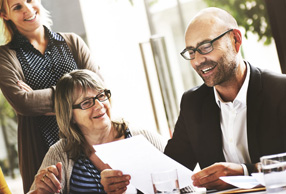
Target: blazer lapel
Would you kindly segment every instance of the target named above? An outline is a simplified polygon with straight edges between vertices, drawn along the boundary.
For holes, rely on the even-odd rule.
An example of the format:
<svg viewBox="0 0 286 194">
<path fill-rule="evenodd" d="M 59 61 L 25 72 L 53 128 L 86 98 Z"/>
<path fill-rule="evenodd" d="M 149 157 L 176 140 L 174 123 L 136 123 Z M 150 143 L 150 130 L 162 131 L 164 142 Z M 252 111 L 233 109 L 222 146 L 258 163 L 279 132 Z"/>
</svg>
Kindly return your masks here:
<svg viewBox="0 0 286 194">
<path fill-rule="evenodd" d="M 261 73 L 258 69 L 254 67 L 249 64 L 250 68 L 250 78 L 247 95 L 247 128 L 248 144 L 249 152 L 252 163 L 260 161 L 259 160 L 259 156 L 260 156 L 259 152 L 257 139 L 258 129 L 257 130 L 258 122 L 258 116 L 259 110 L 262 104 L 262 99 L 261 95 L 259 95 L 262 89 Z"/>
<path fill-rule="evenodd" d="M 202 163 L 201 162 L 201 167 L 205 167 L 210 165 L 216 162 L 225 161 L 225 159 L 223 155 L 222 146 L 222 134 L 220 126 L 220 110 L 218 106 L 215 101 L 214 92 L 212 88 L 211 87 L 209 95 L 204 99 L 203 110 L 203 120 L 205 121 L 202 126 L 200 133 L 200 137 L 202 141 L 201 143 L 205 145 L 204 146 L 200 146 L 200 152 L 201 154 L 200 161 L 207 161 Z"/>
</svg>

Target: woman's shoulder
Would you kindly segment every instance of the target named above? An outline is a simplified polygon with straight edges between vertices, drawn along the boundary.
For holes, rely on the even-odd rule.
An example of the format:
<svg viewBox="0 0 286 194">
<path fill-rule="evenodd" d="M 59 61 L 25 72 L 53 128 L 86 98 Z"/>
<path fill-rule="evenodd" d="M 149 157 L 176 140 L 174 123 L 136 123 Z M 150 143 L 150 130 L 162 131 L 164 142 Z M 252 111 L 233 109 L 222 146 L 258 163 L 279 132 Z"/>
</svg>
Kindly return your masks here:
<svg viewBox="0 0 286 194">
<path fill-rule="evenodd" d="M 42 162 L 41 168 L 45 168 L 47 166 L 56 164 L 58 162 L 62 162 L 66 160 L 65 158 L 67 158 L 66 155 L 68 155 L 64 152 L 63 148 L 64 142 L 63 140 L 59 140 L 59 141 L 52 145 L 47 152 Z"/>
<path fill-rule="evenodd" d="M 165 147 L 167 143 L 167 138 L 164 137 L 155 131 L 149 130 L 138 128 L 133 126 L 129 128 L 132 135 L 133 136 L 139 135 L 143 135 L 146 139 L 158 149 L 163 152 Z"/>
<path fill-rule="evenodd" d="M 0 64 L 1 69 L 5 68 L 5 69 L 9 70 L 11 69 L 10 65 L 12 64 L 18 67 L 20 64 L 15 61 L 19 61 L 17 60 L 16 51 L 12 49 L 11 49 L 9 45 L 3 45 L 1 46 L 0 47 L 0 60 L 1 66 Z"/>
<path fill-rule="evenodd" d="M 132 136 L 139 135 L 149 136 L 147 135 L 151 136 L 155 136 L 159 135 L 160 137 L 160 134 L 155 131 L 151 130 L 144 129 L 134 126 L 129 126 L 129 129 L 132 135 Z"/>
<path fill-rule="evenodd" d="M 75 33 L 71 32 L 66 32 L 64 33 L 62 32 L 57 33 L 59 34 L 64 38 L 67 43 L 74 43 L 80 40 L 81 40 L 80 36 Z"/>
<path fill-rule="evenodd" d="M 49 148 L 49 153 L 51 151 L 56 152 L 54 151 L 60 152 L 64 152 L 64 147 L 66 144 L 66 140 L 65 139 L 61 139 L 58 141 Z"/>
<path fill-rule="evenodd" d="M 149 134 L 150 135 L 155 135 L 152 133 L 155 133 L 148 130 L 144 129 L 134 126 L 129 126 L 129 129 L 132 136 L 141 135 L 145 136 Z"/>
<path fill-rule="evenodd" d="M 49 148 L 48 152 L 47 152 L 43 161 L 44 166 L 52 165 L 58 162 L 60 162 L 67 163 L 69 159 L 68 156 L 68 154 L 64 151 L 64 147 L 66 143 L 66 141 L 65 139 L 61 139 L 58 141 Z"/>
<path fill-rule="evenodd" d="M 1 45 L 0 48 L 2 50 L 6 50 L 10 47 L 7 45 Z"/>
<path fill-rule="evenodd" d="M 86 44 L 82 38 L 78 35 L 74 33 L 59 33 L 64 39 L 66 43 L 69 47 L 70 48 L 73 55 L 77 62 L 81 61 L 81 57 L 87 53 L 87 48 Z M 83 64 L 83 66 L 85 65 L 87 64 Z M 78 60 L 80 61 L 77 61 Z"/>
<path fill-rule="evenodd" d="M 0 54 L 3 55 L 8 55 L 12 53 L 12 52 L 15 53 L 15 50 L 10 49 L 10 48 L 9 44 L 5 44 L 7 45 L 1 45 L 0 48 Z"/>
</svg>

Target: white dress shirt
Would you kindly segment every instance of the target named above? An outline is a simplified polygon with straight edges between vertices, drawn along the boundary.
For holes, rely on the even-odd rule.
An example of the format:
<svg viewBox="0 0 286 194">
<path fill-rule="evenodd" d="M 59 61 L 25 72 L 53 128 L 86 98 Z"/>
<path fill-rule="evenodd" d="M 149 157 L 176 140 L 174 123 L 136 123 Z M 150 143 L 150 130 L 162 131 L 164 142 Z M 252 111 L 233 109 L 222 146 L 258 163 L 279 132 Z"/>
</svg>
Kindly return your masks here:
<svg viewBox="0 0 286 194">
<path fill-rule="evenodd" d="M 214 92 L 216 101 L 221 110 L 220 117 L 220 123 L 222 132 L 223 146 L 223 151 L 226 161 L 229 162 L 241 164 L 246 163 L 251 163 L 251 160 L 249 154 L 247 136 L 247 106 L 246 102 L 248 85 L 249 85 L 250 70 L 249 66 L 246 62 L 247 74 L 244 82 L 239 92 L 233 102 L 224 102 L 217 91 L 214 86 Z M 248 174 L 247 170 L 245 165 L 243 165 L 244 173 Z"/>
</svg>

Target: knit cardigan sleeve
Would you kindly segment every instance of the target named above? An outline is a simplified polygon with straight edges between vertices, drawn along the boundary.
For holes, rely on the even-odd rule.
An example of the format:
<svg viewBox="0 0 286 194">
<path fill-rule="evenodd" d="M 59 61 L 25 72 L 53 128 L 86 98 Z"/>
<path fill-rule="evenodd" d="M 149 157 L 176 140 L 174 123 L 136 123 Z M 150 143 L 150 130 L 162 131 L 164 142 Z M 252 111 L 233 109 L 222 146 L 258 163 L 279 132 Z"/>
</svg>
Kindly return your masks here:
<svg viewBox="0 0 286 194">
<path fill-rule="evenodd" d="M 71 159 L 69 159 L 67 154 L 64 150 L 65 141 L 66 140 L 62 139 L 61 140 L 52 146 L 51 146 L 44 159 L 41 166 L 38 171 L 38 172 L 43 169 L 47 167 L 52 165 L 56 165 L 59 162 L 63 163 L 62 164 L 62 181 L 61 179 L 62 193 L 65 193 L 63 194 L 69 193 L 70 183 L 70 179 L 74 163 Z M 152 131 L 146 130 L 136 129 L 132 128 L 134 129 L 130 129 L 132 136 L 141 135 L 142 135 L 152 144 L 159 150 L 163 152 L 165 147 L 167 143 L 167 139 L 166 139 L 157 133 Z M 35 181 L 34 181 L 30 189 L 30 191 L 34 190 L 35 188 Z"/>
<path fill-rule="evenodd" d="M 52 165 L 56 165 L 59 162 L 63 163 L 62 164 L 62 178 L 61 183 L 62 189 L 62 193 L 69 193 L 69 191 L 70 185 L 69 187 L 70 182 L 69 182 L 73 167 L 74 163 L 71 159 L 68 158 L 68 154 L 66 152 L 65 153 L 63 148 L 65 144 L 65 140 L 63 139 L 61 139 L 61 140 L 54 144 L 54 145 L 50 147 L 38 171 L 38 172 L 47 167 Z M 35 189 L 35 179 L 30 189 L 30 191 Z"/>
<path fill-rule="evenodd" d="M 131 127 L 130 131 L 132 135 L 132 136 L 141 135 L 142 135 L 152 144 L 159 150 L 162 152 L 164 152 L 165 147 L 167 143 L 167 139 L 162 136 L 159 134 L 155 132 L 149 130 L 145 130 L 132 128 Z"/>
</svg>

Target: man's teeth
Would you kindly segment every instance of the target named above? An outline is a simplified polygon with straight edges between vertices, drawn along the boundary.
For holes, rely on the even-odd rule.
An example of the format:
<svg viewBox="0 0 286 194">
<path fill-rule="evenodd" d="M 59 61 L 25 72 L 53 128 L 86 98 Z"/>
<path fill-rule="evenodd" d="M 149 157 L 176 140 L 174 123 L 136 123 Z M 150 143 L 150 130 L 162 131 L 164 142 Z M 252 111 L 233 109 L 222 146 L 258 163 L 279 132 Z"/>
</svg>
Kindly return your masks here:
<svg viewBox="0 0 286 194">
<path fill-rule="evenodd" d="M 202 71 L 204 74 L 215 68 L 215 66 L 211 67 L 210 67 L 206 69 L 203 69 Z"/>
</svg>

